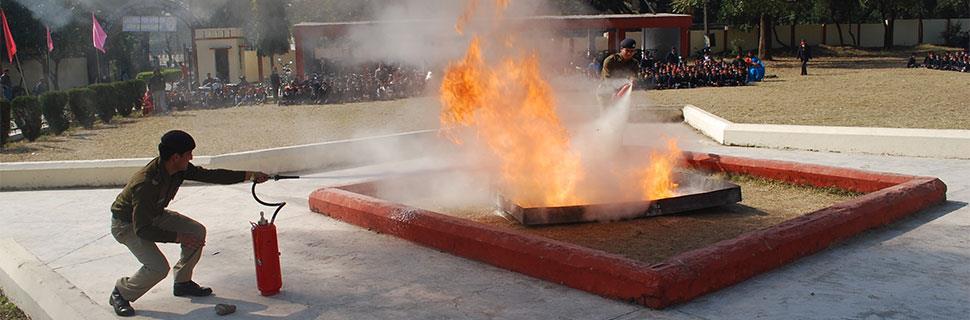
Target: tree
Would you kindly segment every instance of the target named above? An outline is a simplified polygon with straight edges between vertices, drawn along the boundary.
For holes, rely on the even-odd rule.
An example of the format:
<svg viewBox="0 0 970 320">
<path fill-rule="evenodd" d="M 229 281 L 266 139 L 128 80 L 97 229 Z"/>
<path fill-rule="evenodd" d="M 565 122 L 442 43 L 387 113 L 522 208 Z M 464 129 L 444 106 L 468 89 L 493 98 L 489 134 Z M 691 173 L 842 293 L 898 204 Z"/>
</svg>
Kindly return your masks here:
<svg viewBox="0 0 970 320">
<path fill-rule="evenodd" d="M 287 52 L 289 48 L 289 38 L 288 21 L 286 17 L 285 7 L 281 5 L 279 0 L 252 0 L 251 4 L 252 16 L 255 18 L 249 29 L 254 37 L 258 55 L 263 56 L 269 56 L 271 65 L 272 65 L 274 55 Z"/>
<path fill-rule="evenodd" d="M 882 23 L 884 27 L 884 48 L 889 49 L 893 46 L 895 20 L 900 17 L 906 14 L 917 10 L 919 3 L 915 0 L 862 0 L 864 5 L 880 12 Z"/>
<path fill-rule="evenodd" d="M 699 7 L 703 7 L 703 31 L 705 38 L 705 45 L 708 45 L 707 41 L 709 41 L 710 34 L 708 24 L 708 0 L 673 0 L 672 5 L 675 12 L 692 14 L 694 9 Z"/>
<path fill-rule="evenodd" d="M 12 1 L 0 2 L 0 7 L 5 13 L 10 31 L 13 36 L 17 49 L 16 58 L 35 58 L 41 56 L 46 52 L 46 33 L 42 32 L 37 32 L 44 30 L 43 25 L 37 20 L 29 9 L 17 2 Z M 6 44 L 4 41 L 2 53 L 2 60 L 9 61 L 6 48 Z M 20 86 L 27 87 L 24 82 L 25 75 L 21 73 Z"/>
<path fill-rule="evenodd" d="M 720 13 L 724 21 L 733 23 L 741 28 L 750 30 L 756 25 L 758 26 L 759 34 L 758 55 L 766 59 L 770 59 L 770 42 L 766 41 L 771 29 L 772 18 L 785 10 L 786 0 L 724 0 L 721 4 L 721 8 Z"/>
<path fill-rule="evenodd" d="M 843 35 L 842 28 L 842 24 L 847 24 L 851 25 L 851 21 L 862 11 L 861 6 L 859 1 L 831 0 L 818 0 L 817 5 L 824 14 L 825 18 L 821 22 L 831 22 L 835 24 L 839 38 L 839 44 L 843 46 L 846 44 Z M 848 28 L 851 39 L 851 44 L 856 44 L 856 37 L 852 31 L 851 27 Z"/>
</svg>

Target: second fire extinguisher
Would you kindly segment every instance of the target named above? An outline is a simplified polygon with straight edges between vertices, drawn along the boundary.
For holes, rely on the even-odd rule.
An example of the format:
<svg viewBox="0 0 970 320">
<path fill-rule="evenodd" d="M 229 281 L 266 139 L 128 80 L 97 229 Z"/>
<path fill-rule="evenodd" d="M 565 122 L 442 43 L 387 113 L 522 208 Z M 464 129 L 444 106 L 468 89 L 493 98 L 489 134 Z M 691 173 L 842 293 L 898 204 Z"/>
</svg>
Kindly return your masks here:
<svg viewBox="0 0 970 320">
<path fill-rule="evenodd" d="M 277 207 L 272 217 L 269 221 L 266 220 L 263 212 L 260 212 L 260 218 L 258 222 L 252 223 L 251 221 L 257 285 L 261 295 L 266 296 L 278 294 L 282 286 L 280 259 L 280 255 L 275 224 L 274 224 L 276 216 L 285 204 L 285 202 L 273 203 L 268 203 L 261 200 L 256 196 L 255 189 L 256 183 L 254 180 L 252 188 L 252 193 L 255 200 L 261 204 L 267 206 L 273 206 Z M 299 176 L 282 176 L 276 175 L 272 177 L 274 180 L 285 179 L 294 179 Z"/>
</svg>

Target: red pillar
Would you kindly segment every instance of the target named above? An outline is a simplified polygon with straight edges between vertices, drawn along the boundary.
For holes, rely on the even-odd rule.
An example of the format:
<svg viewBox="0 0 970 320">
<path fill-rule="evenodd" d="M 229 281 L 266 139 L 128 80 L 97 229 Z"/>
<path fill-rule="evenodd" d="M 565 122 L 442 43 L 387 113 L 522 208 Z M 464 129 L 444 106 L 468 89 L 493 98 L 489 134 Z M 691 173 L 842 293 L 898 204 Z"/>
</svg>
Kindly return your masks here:
<svg viewBox="0 0 970 320">
<path fill-rule="evenodd" d="M 689 29 L 686 27 L 682 27 L 680 30 L 680 39 L 681 51 L 681 55 L 686 58 L 689 54 L 690 44 Z"/>
<path fill-rule="evenodd" d="M 617 34 L 616 42 L 618 43 L 625 39 L 626 37 L 625 32 L 626 31 L 622 29 L 618 29 Z"/>
</svg>

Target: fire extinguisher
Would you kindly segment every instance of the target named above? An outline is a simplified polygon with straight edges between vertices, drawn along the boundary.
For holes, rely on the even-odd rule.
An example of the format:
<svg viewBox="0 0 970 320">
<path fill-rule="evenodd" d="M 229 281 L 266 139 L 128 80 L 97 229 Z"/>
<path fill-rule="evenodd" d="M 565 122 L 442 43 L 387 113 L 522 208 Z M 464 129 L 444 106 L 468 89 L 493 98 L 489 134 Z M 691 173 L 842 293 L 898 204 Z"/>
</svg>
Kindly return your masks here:
<svg viewBox="0 0 970 320">
<path fill-rule="evenodd" d="M 262 296 L 271 296 L 279 293 L 282 283 L 280 261 L 280 253 L 278 247 L 277 232 L 274 222 L 278 213 L 286 203 L 285 202 L 273 203 L 268 203 L 263 201 L 258 198 L 255 192 L 255 188 L 257 183 L 253 180 L 252 192 L 254 199 L 259 203 L 266 206 L 274 206 L 277 208 L 268 222 L 265 218 L 264 212 L 260 211 L 260 218 L 257 223 L 251 222 L 256 274 L 257 286 Z M 270 178 L 275 180 L 286 179 L 295 179 L 299 176 L 287 176 L 275 175 Z"/>
</svg>

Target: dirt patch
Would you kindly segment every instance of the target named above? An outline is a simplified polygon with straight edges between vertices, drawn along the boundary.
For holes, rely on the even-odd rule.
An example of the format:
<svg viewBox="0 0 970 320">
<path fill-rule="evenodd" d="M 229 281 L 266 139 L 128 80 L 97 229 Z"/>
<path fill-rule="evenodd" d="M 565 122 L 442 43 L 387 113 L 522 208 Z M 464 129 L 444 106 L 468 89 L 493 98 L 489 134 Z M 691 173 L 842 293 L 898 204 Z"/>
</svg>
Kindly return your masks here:
<svg viewBox="0 0 970 320">
<path fill-rule="evenodd" d="M 734 238 L 744 233 L 768 227 L 849 199 L 859 195 L 836 189 L 823 189 L 799 186 L 742 175 L 718 176 L 718 178 L 726 178 L 742 187 L 743 201 L 737 204 L 665 216 L 619 221 L 538 227 L 525 227 L 510 219 L 498 214 L 492 207 L 484 206 L 455 208 L 435 206 L 433 199 L 424 199 L 405 202 L 425 209 L 467 219 L 488 225 L 532 234 L 620 255 L 649 264 L 657 263 L 677 254 L 710 245 L 719 241 Z"/>
</svg>

